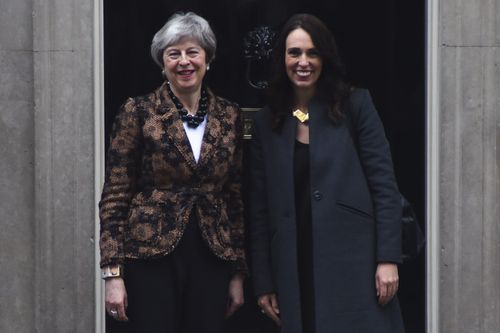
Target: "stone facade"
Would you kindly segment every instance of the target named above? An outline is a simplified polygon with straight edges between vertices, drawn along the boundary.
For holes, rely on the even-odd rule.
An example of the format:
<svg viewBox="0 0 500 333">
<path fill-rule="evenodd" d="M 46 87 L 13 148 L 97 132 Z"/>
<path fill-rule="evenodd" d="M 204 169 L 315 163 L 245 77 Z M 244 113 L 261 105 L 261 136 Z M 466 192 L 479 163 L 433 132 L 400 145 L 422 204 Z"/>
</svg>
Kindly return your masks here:
<svg viewBox="0 0 500 333">
<path fill-rule="evenodd" d="M 498 150 L 500 125 L 500 2 L 493 0 L 487 1 L 441 0 L 440 5 L 440 162 L 440 242 L 441 246 L 440 261 L 440 332 L 498 332 L 500 328 L 500 241 L 499 208 L 500 198 L 498 172 L 500 154 Z"/>
<path fill-rule="evenodd" d="M 94 108 L 93 49 L 94 9 L 92 1 L 70 2 L 64 0 L 4 1 L 0 3 L 0 67 L 2 74 L 0 89 L 0 145 L 2 152 L 0 197 L 2 204 L 0 215 L 2 230 L 0 238 L 0 299 L 0 332 L 93 332 L 95 327 L 94 179 Z"/>
<path fill-rule="evenodd" d="M 0 218 L 1 223 L 0 242 L 0 332 L 35 332 L 35 255 L 34 188 L 34 162 L 35 158 L 34 143 L 34 104 L 33 81 L 33 52 L 32 5 L 31 1 L 23 1 L 13 4 L 2 0 L 0 7 L 0 70 L 1 74 L 0 95 L 0 149 L 1 153 L 0 172 L 0 197 L 1 201 Z M 17 22 L 26 22 L 18 27 Z"/>
<path fill-rule="evenodd" d="M 99 282 L 95 276 L 95 176 L 103 157 L 94 148 L 99 132 L 95 127 L 94 110 L 99 104 L 95 102 L 95 46 L 97 1 L 35 0 L 0 1 L 0 147 L 2 162 L 0 166 L 1 231 L 0 239 L 0 332 L 99 332 L 101 316 L 96 314 Z M 438 85 L 435 92 L 439 96 L 438 140 L 434 141 L 439 152 L 439 169 L 434 171 L 438 183 L 439 213 L 437 233 L 439 248 L 429 253 L 438 266 L 437 312 L 428 318 L 437 322 L 429 326 L 429 332 L 497 332 L 500 328 L 500 208 L 498 169 L 500 157 L 497 147 L 500 137 L 500 3 L 496 0 L 428 0 L 429 5 L 438 3 Z"/>
</svg>

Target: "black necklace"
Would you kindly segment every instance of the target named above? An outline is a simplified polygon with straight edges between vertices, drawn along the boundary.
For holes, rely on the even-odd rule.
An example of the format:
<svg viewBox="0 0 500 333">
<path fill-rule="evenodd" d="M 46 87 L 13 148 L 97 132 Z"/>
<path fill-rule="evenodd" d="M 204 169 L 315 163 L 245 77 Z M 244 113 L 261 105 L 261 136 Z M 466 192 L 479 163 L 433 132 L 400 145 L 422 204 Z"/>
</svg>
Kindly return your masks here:
<svg viewBox="0 0 500 333">
<path fill-rule="evenodd" d="M 167 90 L 169 95 L 177 109 L 183 122 L 187 122 L 188 127 L 193 128 L 197 128 L 204 119 L 207 113 L 207 105 L 208 107 L 207 98 L 207 93 L 206 89 L 202 88 L 201 95 L 198 106 L 198 109 L 195 115 L 190 115 L 186 109 L 175 95 L 171 89 L 169 85 L 167 85 Z"/>
</svg>

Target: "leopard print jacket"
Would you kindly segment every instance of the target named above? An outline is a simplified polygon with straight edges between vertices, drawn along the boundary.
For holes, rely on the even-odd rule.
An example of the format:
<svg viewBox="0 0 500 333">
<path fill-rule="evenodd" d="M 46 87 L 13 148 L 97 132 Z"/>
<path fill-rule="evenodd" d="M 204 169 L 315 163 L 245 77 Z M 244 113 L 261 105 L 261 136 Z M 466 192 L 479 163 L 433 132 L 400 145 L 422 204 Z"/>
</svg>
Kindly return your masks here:
<svg viewBox="0 0 500 333">
<path fill-rule="evenodd" d="M 101 225 L 100 241 L 101 257 L 100 267 L 112 264 L 122 264 L 126 258 L 152 258 L 164 256 L 172 252 L 181 239 L 191 213 L 197 215 L 203 237 L 214 254 L 224 260 L 232 262 L 234 271 L 247 272 L 244 250 L 244 228 L 241 192 L 242 144 L 242 128 L 240 110 L 238 106 L 209 92 L 207 120 L 199 162 L 195 160 L 179 114 L 169 96 L 165 84 L 149 95 L 128 99 L 123 105 L 114 122 L 106 163 L 105 181 L 99 206 Z"/>
</svg>

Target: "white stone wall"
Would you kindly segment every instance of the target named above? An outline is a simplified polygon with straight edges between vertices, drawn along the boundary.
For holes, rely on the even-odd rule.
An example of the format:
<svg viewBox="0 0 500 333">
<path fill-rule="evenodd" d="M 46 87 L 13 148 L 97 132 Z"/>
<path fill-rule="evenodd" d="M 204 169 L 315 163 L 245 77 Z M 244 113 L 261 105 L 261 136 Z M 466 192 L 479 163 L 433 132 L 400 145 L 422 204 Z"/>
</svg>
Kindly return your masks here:
<svg viewBox="0 0 500 333">
<path fill-rule="evenodd" d="M 0 7 L 0 211 L 0 332 L 34 332 L 35 322 L 34 300 L 35 294 L 34 274 L 35 270 L 34 203 L 34 124 L 33 101 L 33 32 L 31 15 L 32 9 L 31 1 L 10 1 L 0 0 Z"/>
<path fill-rule="evenodd" d="M 0 332 L 77 332 L 88 333 L 94 331 L 94 283 L 94 155 L 93 60 L 93 1 L 39 0 L 0 1 L 0 149 L 1 153 L 0 173 L 0 226 Z"/>
<path fill-rule="evenodd" d="M 441 235 L 440 290 L 440 332 L 500 332 L 500 260 L 499 191 L 498 168 L 500 159 L 498 151 L 500 118 L 500 0 L 441 0 L 440 5 L 440 39 L 441 93 L 440 128 L 441 132 L 440 155 L 440 231 Z"/>
<path fill-rule="evenodd" d="M 36 258 L 35 286 L 36 328 L 41 332 L 75 332 L 88 333 L 94 330 L 94 150 L 93 63 L 93 1 L 33 0 L 33 39 L 35 123 L 35 189 L 35 234 Z"/>
<path fill-rule="evenodd" d="M 0 301 L 0 332 L 83 332 L 93 332 L 95 327 L 94 228 L 94 95 L 93 58 L 94 32 L 93 1 L 41 0 L 0 0 Z M 497 148 L 500 138 L 500 4 L 498 0 L 439 0 L 439 36 L 440 156 L 439 171 L 440 245 L 439 332 L 500 332 L 500 276 L 499 177 L 500 153 Z"/>
</svg>

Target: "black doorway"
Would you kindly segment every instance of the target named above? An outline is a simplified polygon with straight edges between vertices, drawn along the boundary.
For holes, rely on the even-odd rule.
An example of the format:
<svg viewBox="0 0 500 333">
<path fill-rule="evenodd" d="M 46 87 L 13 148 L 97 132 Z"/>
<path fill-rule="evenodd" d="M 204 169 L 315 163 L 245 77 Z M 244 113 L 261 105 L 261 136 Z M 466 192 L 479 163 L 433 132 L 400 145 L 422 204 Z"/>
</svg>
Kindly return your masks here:
<svg viewBox="0 0 500 333">
<path fill-rule="evenodd" d="M 147 94 L 162 83 L 160 70 L 150 57 L 149 48 L 153 35 L 175 11 L 193 11 L 204 17 L 211 23 L 218 40 L 216 58 L 207 77 L 208 84 L 216 94 L 238 102 L 241 107 L 248 108 L 262 107 L 264 103 L 263 94 L 248 85 L 245 78 L 245 59 L 243 55 L 243 40 L 246 33 L 259 26 L 268 26 L 277 31 L 290 15 L 300 12 L 312 13 L 322 19 L 334 32 L 351 80 L 355 85 L 369 89 L 384 123 L 393 153 L 395 168 L 401 192 L 412 202 L 424 229 L 425 203 L 425 1 L 315 0 L 304 1 L 292 0 L 216 0 L 212 1 L 194 0 L 175 1 L 169 0 L 152 0 L 145 2 L 125 0 L 121 1 L 104 1 L 105 99 L 106 136 L 116 111 L 127 97 Z M 408 333 L 425 331 L 425 253 L 415 261 L 402 265 L 399 295 L 406 327 Z M 251 290 L 247 290 L 246 304 L 228 323 L 227 333 L 247 333 L 274 332 L 272 325 L 257 311 Z M 115 332 L 116 324 L 107 319 L 107 332 Z"/>
</svg>

